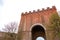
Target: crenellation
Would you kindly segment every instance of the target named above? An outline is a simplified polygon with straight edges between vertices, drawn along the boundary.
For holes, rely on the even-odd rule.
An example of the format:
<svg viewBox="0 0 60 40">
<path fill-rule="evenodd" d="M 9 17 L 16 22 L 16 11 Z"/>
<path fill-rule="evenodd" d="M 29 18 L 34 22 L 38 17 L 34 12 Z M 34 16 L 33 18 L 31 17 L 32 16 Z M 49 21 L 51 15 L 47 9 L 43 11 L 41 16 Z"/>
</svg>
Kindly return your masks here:
<svg viewBox="0 0 60 40">
<path fill-rule="evenodd" d="M 23 11 L 21 14 L 22 15 L 24 15 Z"/>
<path fill-rule="evenodd" d="M 24 15 L 27 15 L 28 13 L 29 12 L 25 12 Z"/>
<path fill-rule="evenodd" d="M 38 9 L 37 12 L 40 12 L 40 9 Z"/>
<path fill-rule="evenodd" d="M 41 11 L 44 11 L 45 9 L 43 7 Z"/>
<path fill-rule="evenodd" d="M 52 8 L 47 7 L 47 10 Z"/>
<path fill-rule="evenodd" d="M 51 7 L 54 9 L 56 9 L 56 7 L 54 6 Z"/>
<path fill-rule="evenodd" d="M 33 12 L 36 12 L 34 9 Z"/>
<path fill-rule="evenodd" d="M 29 13 L 32 13 L 30 10 Z"/>
<path fill-rule="evenodd" d="M 22 14 L 22 15 L 26 14 L 25 15 L 27 14 L 39 12 L 41 13 L 42 11 L 42 13 L 48 11 L 49 12 L 50 11 L 54 12 L 52 11 L 56 10 L 56 7 L 54 6 L 51 7 L 53 8 L 47 7 L 47 9 L 42 8 L 42 10 L 38 9 L 36 10 L 38 11 L 34 10 L 32 11 L 34 12 L 31 11 L 23 13 Z"/>
<path fill-rule="evenodd" d="M 56 8 L 55 6 L 52 6 L 52 9 L 53 11 L 57 9 Z"/>
<path fill-rule="evenodd" d="M 28 14 L 28 12 L 25 12 L 25 14 Z"/>
</svg>

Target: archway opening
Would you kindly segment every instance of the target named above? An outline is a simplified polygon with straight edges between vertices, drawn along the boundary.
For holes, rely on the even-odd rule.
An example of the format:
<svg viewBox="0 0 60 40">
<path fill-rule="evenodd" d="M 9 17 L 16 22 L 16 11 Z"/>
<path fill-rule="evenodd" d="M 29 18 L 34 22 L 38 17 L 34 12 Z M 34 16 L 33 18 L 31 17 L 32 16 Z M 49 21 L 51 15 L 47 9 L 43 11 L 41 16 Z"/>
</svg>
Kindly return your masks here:
<svg viewBox="0 0 60 40">
<path fill-rule="evenodd" d="M 37 37 L 43 37 L 45 39 L 43 40 L 47 40 L 46 39 L 45 31 L 43 27 L 39 25 L 35 25 L 32 29 L 32 40 L 36 40 Z"/>
</svg>

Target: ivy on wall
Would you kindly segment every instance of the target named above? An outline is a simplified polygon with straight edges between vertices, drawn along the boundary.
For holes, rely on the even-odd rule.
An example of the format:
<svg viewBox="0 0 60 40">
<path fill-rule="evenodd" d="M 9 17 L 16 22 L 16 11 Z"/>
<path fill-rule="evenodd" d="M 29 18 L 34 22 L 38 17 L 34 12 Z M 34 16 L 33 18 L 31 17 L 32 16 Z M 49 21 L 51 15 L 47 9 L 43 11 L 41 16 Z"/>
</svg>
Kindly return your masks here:
<svg viewBox="0 0 60 40">
<path fill-rule="evenodd" d="M 50 23 L 49 28 L 50 26 L 50 29 L 55 31 L 55 36 L 53 37 L 56 37 L 56 34 L 60 39 L 60 16 L 59 18 L 58 13 L 53 13 L 49 19 Z"/>
</svg>

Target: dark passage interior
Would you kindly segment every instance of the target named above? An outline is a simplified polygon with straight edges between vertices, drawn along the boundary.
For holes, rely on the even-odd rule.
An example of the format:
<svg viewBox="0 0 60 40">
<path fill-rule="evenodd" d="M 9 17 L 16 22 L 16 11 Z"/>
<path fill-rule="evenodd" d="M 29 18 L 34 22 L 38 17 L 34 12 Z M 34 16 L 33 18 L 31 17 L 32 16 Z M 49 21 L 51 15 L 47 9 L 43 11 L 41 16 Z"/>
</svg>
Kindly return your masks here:
<svg viewBox="0 0 60 40">
<path fill-rule="evenodd" d="M 33 27 L 32 30 L 32 40 L 36 40 L 37 37 L 42 37 L 46 40 L 46 38 L 45 31 L 43 27 L 39 25 L 37 25 Z"/>
</svg>

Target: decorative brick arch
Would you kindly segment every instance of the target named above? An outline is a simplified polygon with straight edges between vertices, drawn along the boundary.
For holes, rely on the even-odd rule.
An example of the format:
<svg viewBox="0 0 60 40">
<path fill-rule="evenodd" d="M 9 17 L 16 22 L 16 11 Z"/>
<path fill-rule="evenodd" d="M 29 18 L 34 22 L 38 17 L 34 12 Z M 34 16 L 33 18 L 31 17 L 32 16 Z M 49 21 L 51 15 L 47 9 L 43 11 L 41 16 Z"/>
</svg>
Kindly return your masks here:
<svg viewBox="0 0 60 40">
<path fill-rule="evenodd" d="M 46 40 L 46 32 L 45 31 L 46 31 L 46 28 L 42 24 L 37 23 L 31 26 L 31 34 L 32 36 L 31 36 L 32 38 L 31 38 L 32 40 L 36 40 L 37 37 L 43 37 L 44 38 L 44 40 Z M 40 29 L 41 31 L 37 31 L 37 32 L 35 32 L 33 31 L 34 27 L 37 30 L 38 25 L 40 27 L 38 29 Z M 41 30 L 41 28 L 44 28 Z M 42 30 L 44 31 L 43 33 Z M 41 34 L 40 32 L 42 32 Z M 33 32 L 32 31 L 33 31 Z M 34 32 L 34 33 L 33 32 Z M 40 35 L 39 35 L 40 34 Z M 44 35 L 43 34 L 44 34 Z M 43 36 L 42 35 L 43 35 Z"/>
<path fill-rule="evenodd" d="M 35 25 L 39 25 L 43 27 L 45 31 L 46 29 L 42 24 L 38 23 L 34 24 L 33 24 L 30 29 L 30 32 Z"/>
<path fill-rule="evenodd" d="M 47 9 L 42 8 L 42 10 L 40 10 L 38 9 L 37 11 L 33 10 L 33 12 L 29 11 L 30 12 L 26 12 L 21 14 L 21 18 L 19 26 L 18 35 L 19 33 L 19 37 L 20 39 L 20 35 L 22 35 L 21 39 L 19 40 L 32 40 L 31 30 L 35 25 L 39 25 L 43 27 L 45 29 L 46 39 L 47 40 L 55 40 L 53 38 L 54 34 L 53 31 L 55 30 L 50 31 L 52 30 L 48 28 L 50 27 L 46 26 L 49 25 L 49 19 L 53 13 L 54 14 L 57 13 L 56 7 L 54 6 L 52 6 L 52 8 L 47 7 Z M 22 33 L 23 34 L 21 34 L 21 33 Z"/>
</svg>

